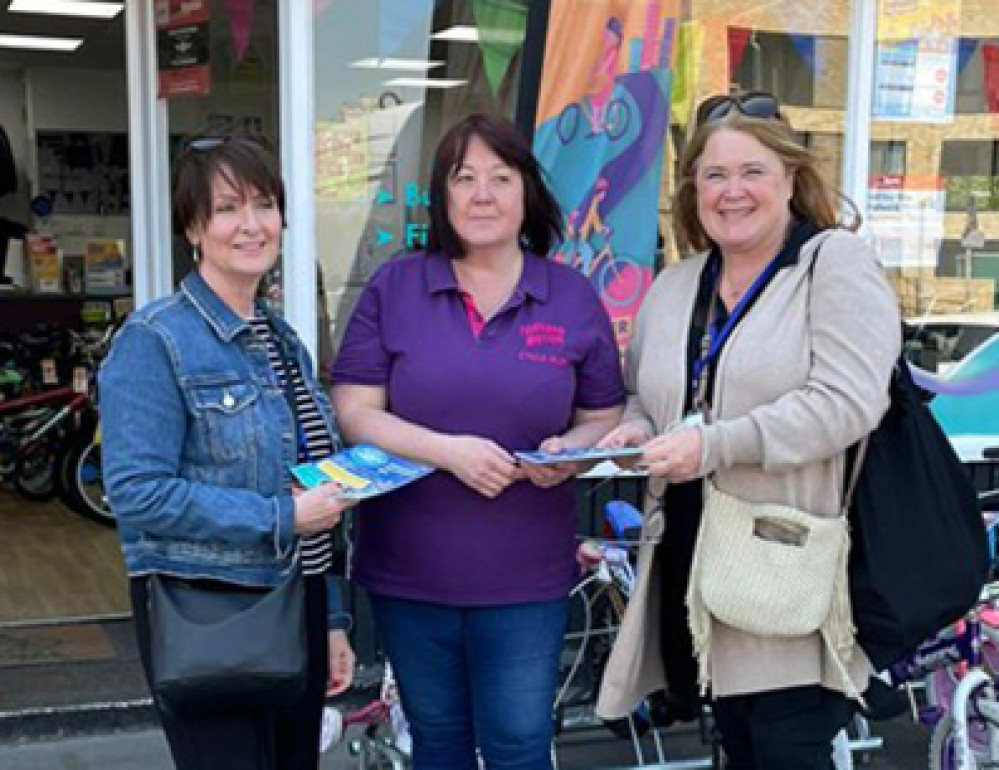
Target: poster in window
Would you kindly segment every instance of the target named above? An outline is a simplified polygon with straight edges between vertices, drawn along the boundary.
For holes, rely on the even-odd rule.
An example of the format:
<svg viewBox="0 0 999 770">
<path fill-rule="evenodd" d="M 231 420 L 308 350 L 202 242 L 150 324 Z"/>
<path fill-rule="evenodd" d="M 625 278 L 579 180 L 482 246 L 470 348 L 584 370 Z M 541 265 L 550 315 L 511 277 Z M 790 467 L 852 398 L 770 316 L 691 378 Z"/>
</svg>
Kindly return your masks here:
<svg viewBox="0 0 999 770">
<path fill-rule="evenodd" d="M 159 76 L 159 98 L 168 98 L 184 95 L 204 95 L 210 93 L 211 79 L 209 60 L 209 26 L 210 16 L 208 0 L 156 0 L 157 52 Z"/>
<path fill-rule="evenodd" d="M 876 56 L 874 117 L 883 120 L 935 123 L 948 123 L 953 120 L 957 67 L 957 38 L 937 35 L 924 38 L 879 42 Z"/>
</svg>

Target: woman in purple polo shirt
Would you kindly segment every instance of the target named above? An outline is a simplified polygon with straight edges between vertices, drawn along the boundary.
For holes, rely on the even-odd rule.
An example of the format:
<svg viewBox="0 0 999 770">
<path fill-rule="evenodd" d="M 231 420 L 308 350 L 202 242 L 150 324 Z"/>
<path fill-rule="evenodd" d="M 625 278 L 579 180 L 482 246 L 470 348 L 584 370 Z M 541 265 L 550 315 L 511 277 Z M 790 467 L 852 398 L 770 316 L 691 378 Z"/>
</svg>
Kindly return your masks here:
<svg viewBox="0 0 999 770">
<path fill-rule="evenodd" d="M 585 276 L 545 258 L 561 235 L 561 215 L 528 145 L 512 122 L 494 115 L 472 115 L 449 130 L 437 148 L 431 177 L 429 250 L 388 261 L 369 281 L 350 320 L 333 373 L 337 417 L 347 441 L 368 442 L 439 468 L 426 479 L 365 503 L 358 518 L 353 578 L 369 591 L 385 651 L 393 664 L 413 736 L 416 769 L 473 770 L 478 748 L 490 770 L 550 768 L 551 712 L 567 612 L 567 596 L 576 579 L 573 466 L 517 466 L 514 450 L 589 447 L 618 422 L 624 397 L 618 354 L 607 315 Z"/>
</svg>

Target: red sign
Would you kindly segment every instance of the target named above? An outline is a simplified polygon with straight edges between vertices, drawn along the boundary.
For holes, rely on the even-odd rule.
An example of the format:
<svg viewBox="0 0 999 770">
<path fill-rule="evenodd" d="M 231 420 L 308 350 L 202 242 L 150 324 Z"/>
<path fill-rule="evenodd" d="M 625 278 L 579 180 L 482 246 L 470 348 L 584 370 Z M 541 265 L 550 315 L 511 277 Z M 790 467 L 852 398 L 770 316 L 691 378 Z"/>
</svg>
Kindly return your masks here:
<svg viewBox="0 0 999 770">
<path fill-rule="evenodd" d="M 159 78 L 159 98 L 167 98 L 180 95 L 205 94 L 210 93 L 211 79 L 209 60 L 209 29 L 210 11 L 207 0 L 156 0 L 157 46 Z"/>
</svg>

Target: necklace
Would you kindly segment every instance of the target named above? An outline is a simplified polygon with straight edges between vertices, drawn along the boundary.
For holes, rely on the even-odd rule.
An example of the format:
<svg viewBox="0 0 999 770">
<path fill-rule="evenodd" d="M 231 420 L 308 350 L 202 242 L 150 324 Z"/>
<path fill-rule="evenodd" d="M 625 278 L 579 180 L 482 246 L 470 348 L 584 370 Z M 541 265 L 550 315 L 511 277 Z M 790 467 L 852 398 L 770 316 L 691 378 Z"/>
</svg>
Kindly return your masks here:
<svg viewBox="0 0 999 770">
<path fill-rule="evenodd" d="M 745 293 L 756 276 L 751 277 L 748 281 L 743 281 L 737 286 L 729 276 L 723 274 L 720 288 L 723 296 L 733 301 L 738 301 Z"/>
</svg>

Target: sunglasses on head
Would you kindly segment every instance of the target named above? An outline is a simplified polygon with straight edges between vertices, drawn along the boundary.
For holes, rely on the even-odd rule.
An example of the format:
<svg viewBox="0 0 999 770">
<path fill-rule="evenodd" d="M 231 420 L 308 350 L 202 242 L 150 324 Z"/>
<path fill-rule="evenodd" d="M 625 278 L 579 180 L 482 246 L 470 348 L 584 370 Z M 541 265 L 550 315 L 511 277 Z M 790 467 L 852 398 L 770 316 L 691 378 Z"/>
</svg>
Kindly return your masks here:
<svg viewBox="0 0 999 770">
<path fill-rule="evenodd" d="M 224 135 L 220 136 L 202 136 L 193 138 L 184 142 L 184 149 L 188 151 L 204 152 L 213 150 L 228 144 L 245 144 L 260 148 L 266 149 L 267 145 L 265 141 L 243 136 L 233 135 Z"/>
<path fill-rule="evenodd" d="M 735 110 L 744 115 L 751 117 L 765 119 L 780 117 L 779 104 L 774 96 L 765 92 L 750 92 L 740 95 L 720 95 L 709 98 L 703 102 L 697 110 L 696 123 L 699 126 L 725 117 Z"/>
</svg>

